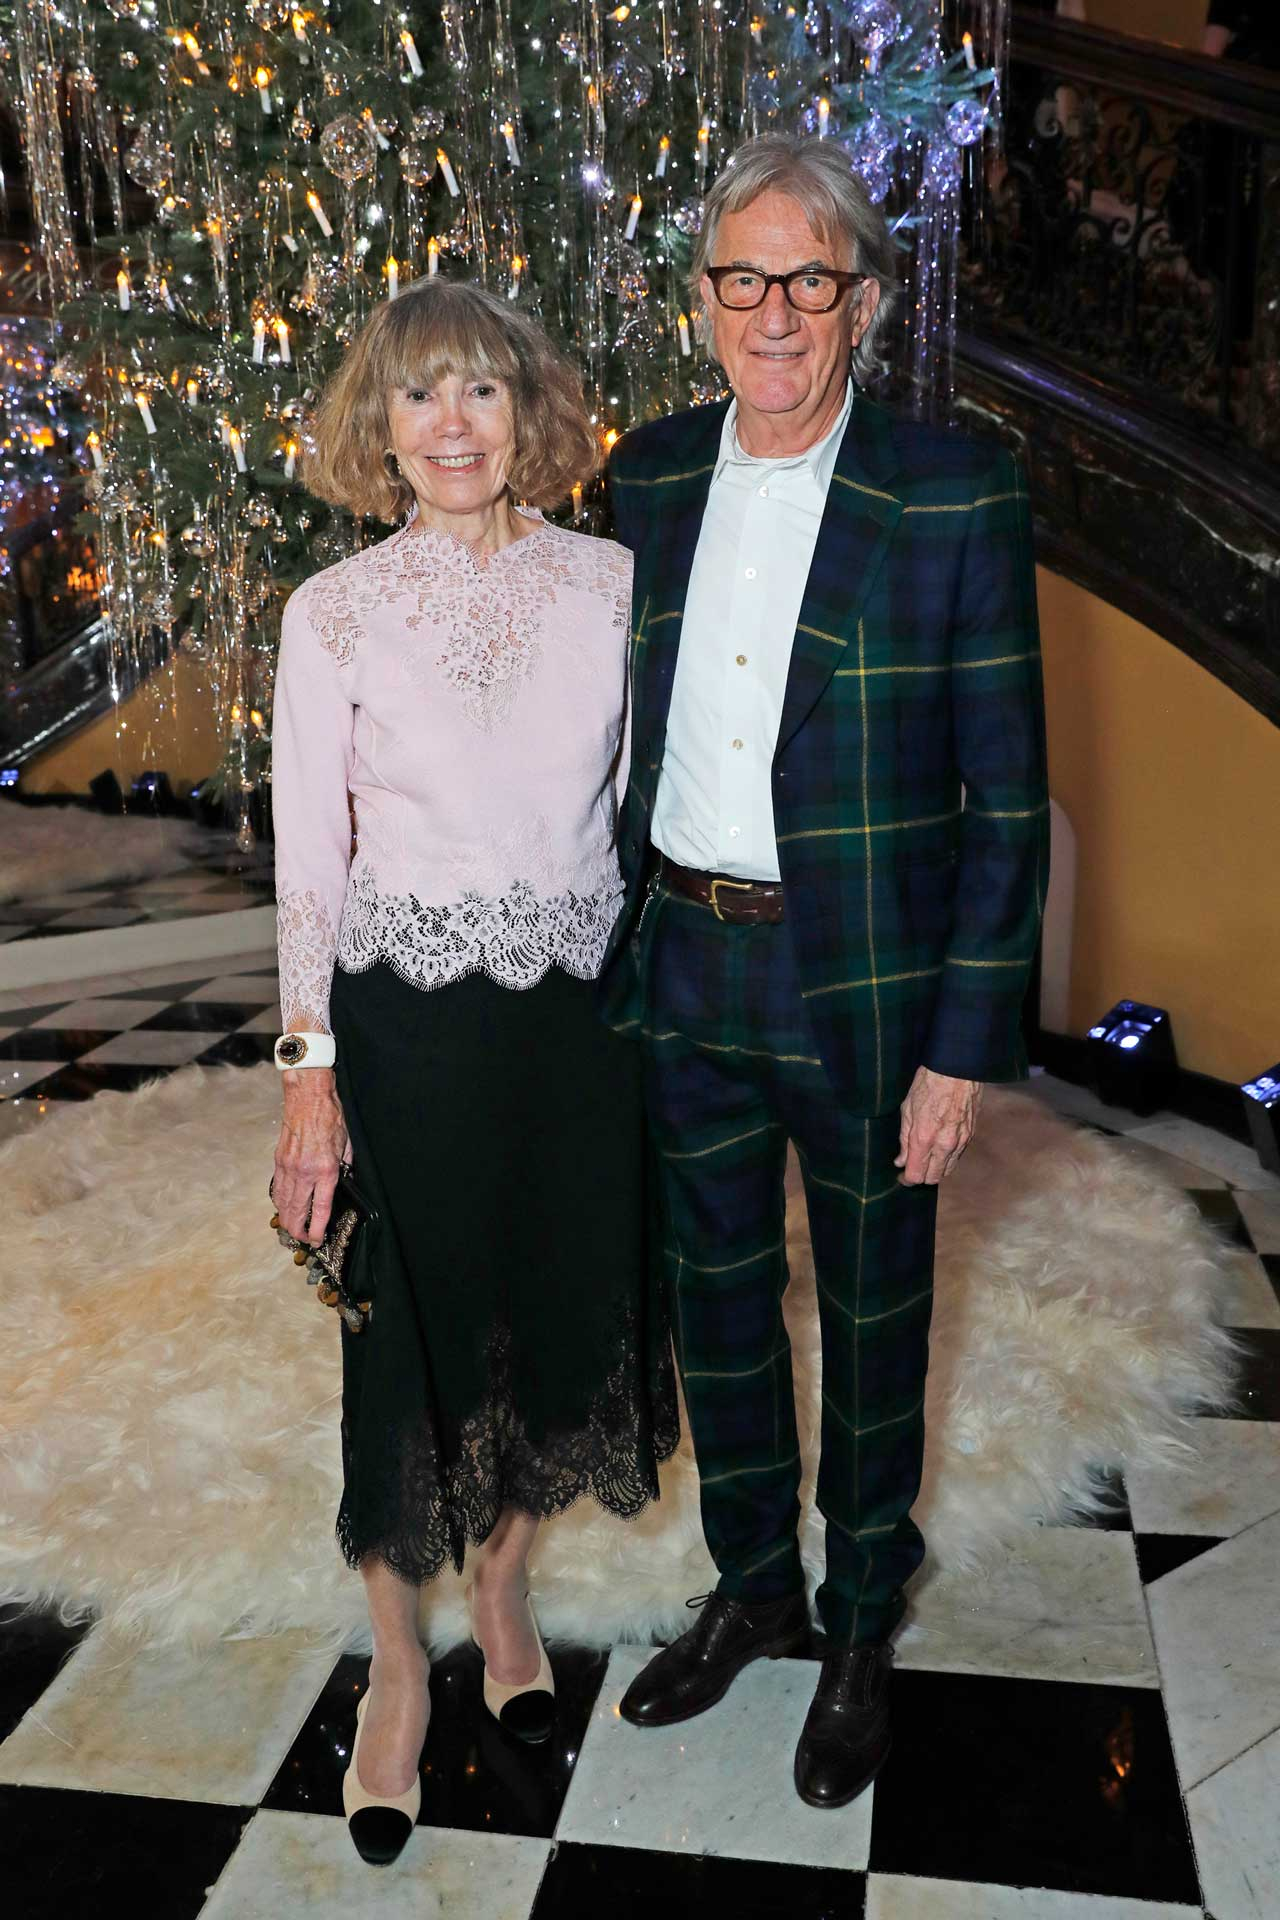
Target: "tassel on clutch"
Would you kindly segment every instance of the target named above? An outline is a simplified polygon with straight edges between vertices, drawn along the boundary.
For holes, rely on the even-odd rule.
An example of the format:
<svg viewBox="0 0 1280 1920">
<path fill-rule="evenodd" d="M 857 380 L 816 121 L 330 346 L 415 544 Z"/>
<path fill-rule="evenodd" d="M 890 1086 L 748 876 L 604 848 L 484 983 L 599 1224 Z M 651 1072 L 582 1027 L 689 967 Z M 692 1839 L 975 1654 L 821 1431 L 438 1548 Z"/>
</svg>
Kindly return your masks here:
<svg viewBox="0 0 1280 1920">
<path fill-rule="evenodd" d="M 378 1224 L 378 1213 L 356 1185 L 350 1167 L 344 1164 L 334 1192 L 326 1235 L 317 1247 L 296 1239 L 280 1226 L 278 1212 L 270 1222 L 281 1244 L 293 1252 L 295 1264 L 306 1268 L 307 1283 L 316 1287 L 316 1299 L 337 1311 L 343 1324 L 353 1335 L 362 1332 L 371 1320 L 373 1307 L 373 1246 Z M 273 1199 L 274 1177 L 267 1190 Z"/>
</svg>

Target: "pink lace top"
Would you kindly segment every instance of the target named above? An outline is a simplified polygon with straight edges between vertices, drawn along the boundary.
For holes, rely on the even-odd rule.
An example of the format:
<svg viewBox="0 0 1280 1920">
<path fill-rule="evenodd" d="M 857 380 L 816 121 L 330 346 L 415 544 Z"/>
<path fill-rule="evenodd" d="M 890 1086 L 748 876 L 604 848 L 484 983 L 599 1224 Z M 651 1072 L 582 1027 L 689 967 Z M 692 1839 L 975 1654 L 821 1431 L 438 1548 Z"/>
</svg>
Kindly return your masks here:
<svg viewBox="0 0 1280 1920">
<path fill-rule="evenodd" d="M 622 896 L 613 839 L 627 764 L 626 653 L 632 561 L 625 549 L 545 522 L 484 560 L 456 537 L 420 527 L 416 513 L 391 537 L 311 577 L 291 596 L 284 615 L 272 724 L 280 997 L 285 1029 L 326 1031 L 333 964 L 355 972 L 384 960 L 411 984 L 429 989 L 479 969 L 509 988 L 529 988 L 553 965 L 585 979 L 597 975 Z"/>
</svg>

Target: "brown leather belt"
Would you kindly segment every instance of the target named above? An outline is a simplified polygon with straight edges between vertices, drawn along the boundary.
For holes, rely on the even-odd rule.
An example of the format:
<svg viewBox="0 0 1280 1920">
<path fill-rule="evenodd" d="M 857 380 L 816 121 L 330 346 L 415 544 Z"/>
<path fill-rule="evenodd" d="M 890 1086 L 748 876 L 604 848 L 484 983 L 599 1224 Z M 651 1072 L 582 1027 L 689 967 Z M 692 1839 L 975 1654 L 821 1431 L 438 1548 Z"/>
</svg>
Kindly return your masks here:
<svg viewBox="0 0 1280 1920">
<path fill-rule="evenodd" d="M 749 882 L 711 873 L 687 869 L 663 855 L 661 869 L 661 879 L 677 893 L 711 909 L 719 920 L 726 923 L 750 925 L 780 922 L 784 916 L 783 888 L 780 882 Z"/>
</svg>

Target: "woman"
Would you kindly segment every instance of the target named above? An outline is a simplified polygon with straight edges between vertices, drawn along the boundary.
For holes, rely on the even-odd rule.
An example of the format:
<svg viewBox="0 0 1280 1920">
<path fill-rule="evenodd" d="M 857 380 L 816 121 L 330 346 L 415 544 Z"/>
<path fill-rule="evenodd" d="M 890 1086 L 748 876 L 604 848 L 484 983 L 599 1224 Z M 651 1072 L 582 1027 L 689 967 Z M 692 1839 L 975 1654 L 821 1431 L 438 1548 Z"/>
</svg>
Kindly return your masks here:
<svg viewBox="0 0 1280 1920">
<path fill-rule="evenodd" d="M 306 470 L 311 490 L 358 515 L 405 522 L 389 538 L 310 578 L 287 603 L 272 726 L 282 1016 L 317 1065 L 282 1066 L 284 1105 L 273 1192 L 283 1227 L 318 1243 L 343 1158 L 381 1216 L 374 1314 L 359 1336 L 342 1329 L 344 1490 L 335 1528 L 345 1557 L 366 1580 L 374 1654 L 343 1794 L 355 1843 L 366 1859 L 385 1864 L 403 1847 L 420 1807 L 418 1764 L 428 1719 L 428 1663 L 416 1631 L 419 1586 L 483 1542 L 469 1597 L 490 1709 L 526 1740 L 549 1734 L 554 1685 L 527 1599 L 526 1560 L 540 1521 L 587 1493 L 626 1516 L 657 1495 L 656 1462 L 675 1450 L 677 1421 L 667 1330 L 645 1242 L 644 1156 L 637 1057 L 596 1018 L 593 985 L 622 895 L 613 845 L 624 741 L 630 555 L 542 518 L 600 458 L 575 374 L 531 321 L 480 288 L 428 278 L 379 308 L 356 339 L 320 408 Z"/>
</svg>

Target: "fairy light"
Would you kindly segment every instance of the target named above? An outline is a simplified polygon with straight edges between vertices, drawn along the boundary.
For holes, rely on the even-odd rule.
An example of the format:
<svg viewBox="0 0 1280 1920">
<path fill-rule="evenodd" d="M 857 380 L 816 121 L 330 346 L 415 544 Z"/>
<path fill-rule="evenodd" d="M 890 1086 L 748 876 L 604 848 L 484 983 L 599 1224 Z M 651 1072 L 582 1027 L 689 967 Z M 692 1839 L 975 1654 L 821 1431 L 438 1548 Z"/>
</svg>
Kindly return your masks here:
<svg viewBox="0 0 1280 1920">
<path fill-rule="evenodd" d="M 451 197 L 459 197 L 460 190 L 456 176 L 447 154 L 442 148 L 438 148 L 436 157 L 441 173 Z"/>
<path fill-rule="evenodd" d="M 325 238 L 331 238 L 333 230 L 318 196 L 314 189 L 308 189 L 306 196 L 307 204 Z"/>
<path fill-rule="evenodd" d="M 424 70 L 412 33 L 407 28 L 401 31 L 400 39 L 410 70 L 415 77 L 421 76 Z"/>
<path fill-rule="evenodd" d="M 629 216 L 624 232 L 624 238 L 628 241 L 634 241 L 636 234 L 642 206 L 642 197 L 637 193 L 631 200 Z"/>
<path fill-rule="evenodd" d="M 609 428 L 604 435 L 604 446 L 606 453 L 611 452 L 619 437 L 618 431 L 614 428 Z"/>
<path fill-rule="evenodd" d="M 292 15 L 291 22 L 294 36 L 302 45 L 307 43 L 306 21 L 304 15 L 299 11 L 295 10 Z"/>
</svg>

